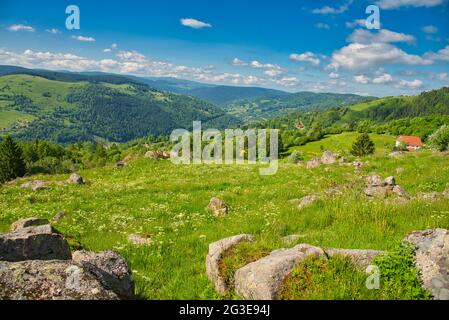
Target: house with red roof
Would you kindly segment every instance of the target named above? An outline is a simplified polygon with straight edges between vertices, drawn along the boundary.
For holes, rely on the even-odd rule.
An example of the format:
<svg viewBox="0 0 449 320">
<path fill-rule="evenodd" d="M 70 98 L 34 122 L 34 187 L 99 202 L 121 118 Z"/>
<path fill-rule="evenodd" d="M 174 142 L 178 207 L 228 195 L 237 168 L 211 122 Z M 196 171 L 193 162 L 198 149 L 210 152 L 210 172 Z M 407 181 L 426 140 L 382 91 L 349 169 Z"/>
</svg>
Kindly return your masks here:
<svg viewBox="0 0 449 320">
<path fill-rule="evenodd" d="M 423 143 L 420 137 L 414 136 L 400 136 L 396 141 L 396 147 L 399 147 L 404 144 L 409 151 L 413 151 L 419 149 L 423 147 Z"/>
</svg>

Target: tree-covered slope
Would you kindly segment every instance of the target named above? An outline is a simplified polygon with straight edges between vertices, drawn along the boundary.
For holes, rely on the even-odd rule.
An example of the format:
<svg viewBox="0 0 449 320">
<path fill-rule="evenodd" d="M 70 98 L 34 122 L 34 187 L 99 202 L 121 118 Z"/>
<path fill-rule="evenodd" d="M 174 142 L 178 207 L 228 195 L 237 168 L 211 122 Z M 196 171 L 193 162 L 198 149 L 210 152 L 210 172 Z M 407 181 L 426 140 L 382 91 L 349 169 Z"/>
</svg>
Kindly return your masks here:
<svg viewBox="0 0 449 320">
<path fill-rule="evenodd" d="M 122 142 L 144 136 L 151 135 L 169 134 L 174 128 L 190 128 L 194 120 L 201 120 L 207 125 L 208 120 L 218 127 L 223 124 L 235 123 L 235 119 L 228 116 L 221 110 L 209 103 L 189 96 L 173 94 L 154 90 L 145 85 L 132 82 L 120 84 L 116 83 L 81 81 L 76 82 L 53 80 L 26 74 L 12 74 L 0 77 L 0 119 L 5 118 L 9 120 L 0 122 L 2 133 L 12 133 L 20 138 L 29 139 L 39 138 L 64 143 L 101 138 L 113 141 Z"/>
<path fill-rule="evenodd" d="M 225 106 L 225 110 L 232 115 L 240 117 L 247 121 L 253 121 L 273 118 L 289 114 L 289 113 L 301 111 L 301 112 L 313 110 L 322 110 L 327 108 L 353 104 L 358 102 L 371 100 L 376 98 L 370 97 L 365 97 L 352 94 L 321 93 L 305 92 L 299 92 L 297 93 L 274 97 L 265 97 L 254 99 L 250 99 L 235 101 Z"/>
</svg>

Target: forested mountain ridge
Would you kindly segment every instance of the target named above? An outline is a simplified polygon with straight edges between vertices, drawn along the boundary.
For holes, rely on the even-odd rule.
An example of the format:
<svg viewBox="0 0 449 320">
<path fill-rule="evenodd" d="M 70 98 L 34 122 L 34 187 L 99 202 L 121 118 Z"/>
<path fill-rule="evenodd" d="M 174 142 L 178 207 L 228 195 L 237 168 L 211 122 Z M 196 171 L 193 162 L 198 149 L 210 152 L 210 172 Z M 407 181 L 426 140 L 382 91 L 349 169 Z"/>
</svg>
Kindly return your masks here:
<svg viewBox="0 0 449 320">
<path fill-rule="evenodd" d="M 122 143 L 142 136 L 168 134 L 175 128 L 190 128 L 194 120 L 204 121 L 205 125 L 209 122 L 219 128 L 237 121 L 212 104 L 189 96 L 173 94 L 152 89 L 143 84 L 127 83 L 79 82 L 57 81 L 31 75 L 12 74 L 0 77 L 0 130 L 10 133 L 27 140 L 39 138 L 62 143 L 70 143 L 82 140 L 92 140 L 98 138 Z"/>
</svg>

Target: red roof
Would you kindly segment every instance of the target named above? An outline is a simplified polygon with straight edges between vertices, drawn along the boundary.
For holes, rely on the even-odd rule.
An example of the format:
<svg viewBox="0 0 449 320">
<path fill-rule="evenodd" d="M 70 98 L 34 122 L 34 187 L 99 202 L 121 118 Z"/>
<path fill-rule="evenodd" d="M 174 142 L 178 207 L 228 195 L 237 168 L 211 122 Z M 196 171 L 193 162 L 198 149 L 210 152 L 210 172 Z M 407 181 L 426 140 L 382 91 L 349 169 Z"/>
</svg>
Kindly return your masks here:
<svg viewBox="0 0 449 320">
<path fill-rule="evenodd" d="M 419 147 L 423 146 L 423 145 L 422 141 L 420 137 L 412 136 L 401 136 L 400 135 L 399 140 L 405 143 L 409 146 L 419 146 Z"/>
</svg>

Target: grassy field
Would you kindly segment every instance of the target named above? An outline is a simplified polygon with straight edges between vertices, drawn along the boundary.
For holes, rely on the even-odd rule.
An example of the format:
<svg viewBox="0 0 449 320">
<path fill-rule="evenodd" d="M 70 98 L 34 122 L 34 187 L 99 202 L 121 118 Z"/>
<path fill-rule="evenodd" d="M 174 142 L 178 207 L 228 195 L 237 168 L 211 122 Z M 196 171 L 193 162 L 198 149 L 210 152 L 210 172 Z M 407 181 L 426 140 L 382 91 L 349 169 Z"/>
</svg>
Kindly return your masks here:
<svg viewBox="0 0 449 320">
<path fill-rule="evenodd" d="M 344 155 L 349 155 L 353 143 L 359 135 L 358 133 L 350 132 L 346 132 L 338 135 L 330 135 L 324 139 L 309 143 L 303 146 L 292 147 L 289 151 L 297 150 L 302 151 L 306 159 L 314 157 L 320 157 L 324 150 L 329 150 Z M 375 154 L 377 156 L 381 156 L 387 153 L 391 152 L 391 146 L 395 144 L 396 137 L 387 135 L 371 134 L 369 135 L 375 144 L 376 149 Z"/>
<path fill-rule="evenodd" d="M 304 235 L 300 242 L 326 247 L 349 248 L 392 249 L 410 231 L 438 227 L 449 228 L 449 204 L 447 200 L 434 201 L 412 200 L 407 203 L 397 203 L 392 200 L 370 200 L 361 195 L 362 183 L 352 167 L 335 165 L 309 170 L 296 165 L 281 163 L 278 174 L 271 176 L 259 176 L 258 166 L 215 166 L 207 165 L 177 166 L 167 161 L 155 161 L 140 158 L 124 169 L 104 168 L 80 172 L 89 182 L 82 186 L 64 186 L 52 185 L 49 189 L 36 192 L 19 188 L 22 181 L 12 185 L 0 187 L 0 232 L 6 232 L 10 224 L 19 218 L 38 217 L 50 218 L 63 209 L 67 212 L 66 217 L 54 225 L 64 235 L 78 241 L 89 250 L 113 249 L 124 255 L 133 269 L 138 294 L 145 299 L 211 299 L 218 298 L 205 274 L 205 259 L 209 244 L 222 238 L 242 233 L 253 234 L 258 240 L 245 249 L 254 256 L 266 254 L 270 250 L 283 247 L 282 237 L 292 234 Z M 362 174 L 377 173 L 383 176 L 395 175 L 398 183 L 413 195 L 419 192 L 442 191 L 449 187 L 449 157 L 425 152 L 397 158 L 380 156 L 366 158 Z M 342 196 L 322 199 L 301 210 L 288 201 L 316 192 L 354 182 L 355 186 L 345 190 Z M 219 220 L 205 210 L 210 198 L 216 196 L 224 199 L 231 208 L 228 216 Z M 150 235 L 153 243 L 145 248 L 127 244 L 127 234 Z M 24 180 L 39 179 L 54 181 L 68 179 L 66 175 L 32 177 Z M 307 298 L 324 298 L 332 296 L 325 292 L 321 295 L 310 293 Z M 310 150 L 319 150 L 319 143 L 306 146 Z M 349 290 L 341 298 L 361 298 L 348 296 L 353 291 Z M 320 143 L 334 145 L 331 139 Z M 363 298 L 380 298 L 374 294 Z M 339 268 L 331 263 L 328 268 Z"/>
</svg>

